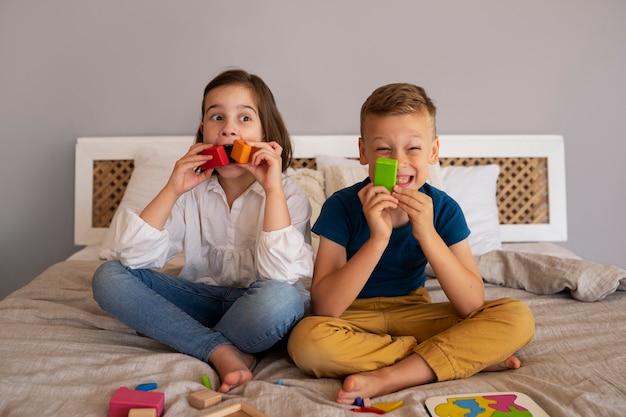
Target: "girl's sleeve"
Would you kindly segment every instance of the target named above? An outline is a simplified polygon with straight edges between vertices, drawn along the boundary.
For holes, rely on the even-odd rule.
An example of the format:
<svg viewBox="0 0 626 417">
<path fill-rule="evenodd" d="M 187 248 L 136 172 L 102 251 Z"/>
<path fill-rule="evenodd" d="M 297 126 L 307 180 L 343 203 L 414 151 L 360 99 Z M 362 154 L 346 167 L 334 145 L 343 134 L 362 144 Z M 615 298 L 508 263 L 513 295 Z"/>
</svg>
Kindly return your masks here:
<svg viewBox="0 0 626 417">
<path fill-rule="evenodd" d="M 119 259 L 122 264 L 134 269 L 149 268 L 161 268 L 171 258 L 182 251 L 182 243 L 182 239 L 177 236 L 176 230 L 182 230 L 178 223 L 183 220 L 171 220 L 182 218 L 173 212 L 163 230 L 158 230 L 147 223 L 139 216 L 139 212 L 129 209 L 120 212 L 119 218 L 116 223 L 115 236 L 112 249 L 115 258 Z"/>
<path fill-rule="evenodd" d="M 313 271 L 313 249 L 311 245 L 310 219 L 312 210 L 307 196 L 293 179 L 288 178 L 283 182 L 292 224 L 282 229 L 269 232 L 261 231 L 257 246 L 256 255 L 257 269 L 261 278 L 283 281 L 293 284 L 304 278 L 311 278 Z"/>
</svg>

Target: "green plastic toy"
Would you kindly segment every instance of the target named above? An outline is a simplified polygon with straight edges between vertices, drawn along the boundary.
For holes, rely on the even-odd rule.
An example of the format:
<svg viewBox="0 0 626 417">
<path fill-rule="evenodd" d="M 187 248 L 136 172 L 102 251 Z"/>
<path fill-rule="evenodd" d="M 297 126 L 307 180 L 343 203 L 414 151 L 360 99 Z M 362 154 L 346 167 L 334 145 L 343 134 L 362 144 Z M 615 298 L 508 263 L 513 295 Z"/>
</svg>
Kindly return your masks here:
<svg viewBox="0 0 626 417">
<path fill-rule="evenodd" d="M 394 159 L 384 158 L 377 158 L 375 165 L 374 183 L 375 187 L 381 185 L 386 187 L 390 191 L 392 191 L 396 181 L 398 161 Z"/>
</svg>

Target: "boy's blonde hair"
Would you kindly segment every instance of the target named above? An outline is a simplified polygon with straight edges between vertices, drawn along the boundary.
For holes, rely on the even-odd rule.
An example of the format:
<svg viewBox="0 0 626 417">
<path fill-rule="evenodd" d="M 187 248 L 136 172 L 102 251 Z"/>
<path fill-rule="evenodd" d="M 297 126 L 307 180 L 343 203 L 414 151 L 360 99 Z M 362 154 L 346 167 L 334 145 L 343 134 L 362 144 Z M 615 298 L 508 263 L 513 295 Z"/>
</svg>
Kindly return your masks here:
<svg viewBox="0 0 626 417">
<path fill-rule="evenodd" d="M 433 129 L 433 135 L 436 135 L 436 107 L 423 88 L 409 83 L 392 83 L 377 88 L 366 100 L 361 107 L 360 120 L 360 131 L 362 137 L 366 116 L 371 115 L 381 116 L 388 115 L 402 115 L 426 112 L 432 121 Z"/>
</svg>

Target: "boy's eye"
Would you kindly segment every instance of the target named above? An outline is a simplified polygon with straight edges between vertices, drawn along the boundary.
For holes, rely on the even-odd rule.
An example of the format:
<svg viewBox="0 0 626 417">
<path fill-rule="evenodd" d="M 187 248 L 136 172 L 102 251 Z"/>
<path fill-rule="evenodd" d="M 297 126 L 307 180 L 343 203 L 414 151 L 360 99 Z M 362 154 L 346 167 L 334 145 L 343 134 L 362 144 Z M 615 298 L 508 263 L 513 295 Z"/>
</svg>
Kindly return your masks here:
<svg viewBox="0 0 626 417">
<path fill-rule="evenodd" d="M 386 152 L 390 152 L 391 150 L 390 148 L 386 147 L 378 147 L 377 149 L 376 147 L 376 152 L 381 152 L 379 153 Z"/>
</svg>

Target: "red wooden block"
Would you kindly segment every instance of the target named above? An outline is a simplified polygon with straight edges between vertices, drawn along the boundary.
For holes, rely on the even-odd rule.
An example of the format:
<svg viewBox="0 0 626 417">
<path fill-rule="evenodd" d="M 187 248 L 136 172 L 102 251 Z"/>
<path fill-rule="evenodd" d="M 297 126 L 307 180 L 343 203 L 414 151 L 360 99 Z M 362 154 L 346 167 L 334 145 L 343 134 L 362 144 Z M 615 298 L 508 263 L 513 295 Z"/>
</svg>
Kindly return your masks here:
<svg viewBox="0 0 626 417">
<path fill-rule="evenodd" d="M 212 155 L 214 158 L 206 162 L 197 169 L 204 171 L 213 168 L 228 165 L 230 162 L 229 158 L 224 146 L 215 146 L 202 151 L 201 150 L 200 154 L 207 155 Z"/>
<path fill-rule="evenodd" d="M 154 408 L 157 412 L 157 416 L 161 416 L 163 414 L 164 406 L 164 393 L 160 392 L 154 392 L 131 390 L 125 387 L 121 387 L 115 391 L 115 392 L 109 403 L 109 417 L 127 417 L 130 410 L 134 408 Z"/>
</svg>

